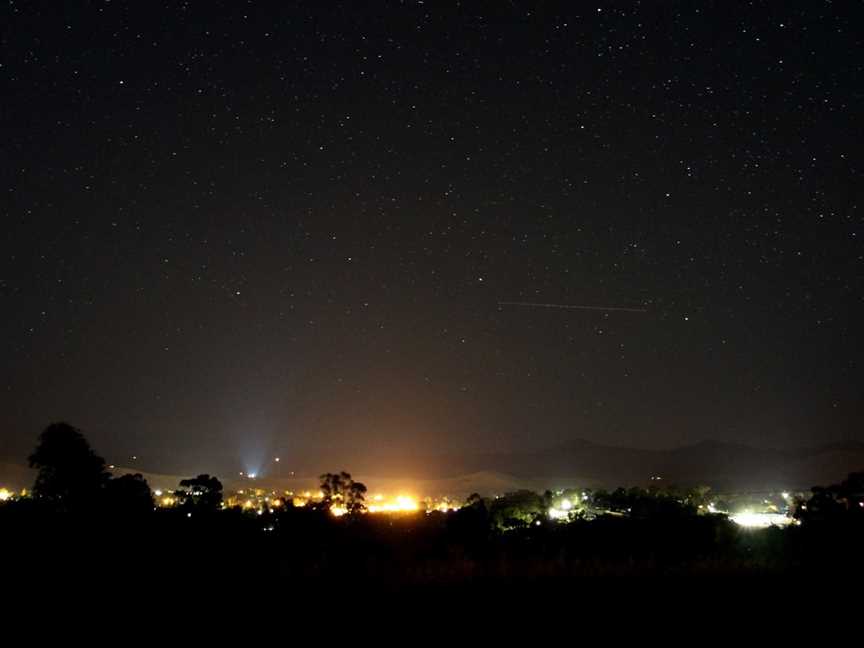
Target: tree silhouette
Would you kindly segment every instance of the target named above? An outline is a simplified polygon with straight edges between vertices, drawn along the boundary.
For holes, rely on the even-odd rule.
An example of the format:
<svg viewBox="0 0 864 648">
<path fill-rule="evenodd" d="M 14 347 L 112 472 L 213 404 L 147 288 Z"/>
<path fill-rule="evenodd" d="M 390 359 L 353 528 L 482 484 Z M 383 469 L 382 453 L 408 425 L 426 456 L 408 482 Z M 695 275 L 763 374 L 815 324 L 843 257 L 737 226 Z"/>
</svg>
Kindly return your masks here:
<svg viewBox="0 0 864 648">
<path fill-rule="evenodd" d="M 356 482 L 352 480 L 349 487 L 346 505 L 349 514 L 354 514 L 361 513 L 366 510 L 365 501 L 365 495 L 367 491 L 367 487 L 362 482 Z"/>
<path fill-rule="evenodd" d="M 489 512 L 493 522 L 498 528 L 503 530 L 524 527 L 544 518 L 545 512 L 543 497 L 529 490 L 520 490 L 506 494 L 492 501 L 490 505 Z"/>
<path fill-rule="evenodd" d="M 812 495 L 808 500 L 797 502 L 794 513 L 794 517 L 803 522 L 846 520 L 864 520 L 864 472 L 850 473 L 845 480 L 840 483 L 826 487 L 815 486 L 811 489 Z"/>
<path fill-rule="evenodd" d="M 320 489 L 323 495 L 321 505 L 326 508 L 337 507 L 343 508 L 350 514 L 362 513 L 365 509 L 365 496 L 367 489 L 363 483 L 354 481 L 349 473 L 343 471 L 339 473 L 327 473 L 320 476 L 321 484 Z"/>
<path fill-rule="evenodd" d="M 66 422 L 50 424 L 41 434 L 36 448 L 29 458 L 30 467 L 39 470 L 33 488 L 34 496 L 49 501 L 59 510 L 72 511 L 94 506 L 99 499 L 103 489 L 110 479 L 110 475 L 106 469 L 105 460 L 94 452 L 81 431 Z"/>
<path fill-rule="evenodd" d="M 465 507 L 470 507 L 474 506 L 483 505 L 483 499 L 478 493 L 474 492 L 475 493 L 470 494 L 467 499 L 465 503 Z"/>
<path fill-rule="evenodd" d="M 126 515 L 146 514 L 152 512 L 155 505 L 151 490 L 147 482 L 141 474 L 126 474 L 108 481 L 105 487 L 105 503 L 110 511 Z"/>
<path fill-rule="evenodd" d="M 180 480 L 180 486 L 184 488 L 176 491 L 175 495 L 178 499 L 182 508 L 191 508 L 203 511 L 218 511 L 221 507 L 223 496 L 223 487 L 221 483 L 215 476 L 211 477 L 207 474 L 201 474 L 194 478 Z"/>
</svg>

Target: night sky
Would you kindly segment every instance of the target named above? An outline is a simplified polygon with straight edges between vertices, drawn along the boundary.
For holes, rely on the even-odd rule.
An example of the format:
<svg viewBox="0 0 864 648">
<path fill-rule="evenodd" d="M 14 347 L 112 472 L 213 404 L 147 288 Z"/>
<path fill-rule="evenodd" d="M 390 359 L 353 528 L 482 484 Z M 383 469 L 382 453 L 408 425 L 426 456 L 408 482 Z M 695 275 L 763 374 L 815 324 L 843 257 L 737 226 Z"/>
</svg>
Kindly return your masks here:
<svg viewBox="0 0 864 648">
<path fill-rule="evenodd" d="M 864 438 L 862 106 L 864 95 L 864 5 L 859 2 L 504 2 L 206 2 L 5 2 L 0 12 L 0 292 L 1 456 L 22 462 L 42 427 L 55 419 L 73 422 L 111 462 L 128 463 L 133 453 L 147 469 L 251 467 L 275 453 L 298 465 L 330 447 L 349 453 L 543 449 L 576 438 L 657 449 L 709 439 L 784 447 Z M 641 309 L 645 312 L 501 305 L 505 301 Z"/>
</svg>

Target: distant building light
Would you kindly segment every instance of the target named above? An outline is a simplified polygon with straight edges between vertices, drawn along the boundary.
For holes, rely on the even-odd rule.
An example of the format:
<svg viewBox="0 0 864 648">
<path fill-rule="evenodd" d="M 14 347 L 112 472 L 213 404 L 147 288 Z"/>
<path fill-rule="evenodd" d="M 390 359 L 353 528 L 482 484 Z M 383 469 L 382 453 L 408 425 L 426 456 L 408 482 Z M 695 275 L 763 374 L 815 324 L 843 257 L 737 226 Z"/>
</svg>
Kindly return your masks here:
<svg viewBox="0 0 864 648">
<path fill-rule="evenodd" d="M 794 523 L 793 519 L 783 514 L 777 513 L 756 513 L 749 511 L 744 511 L 733 515 L 729 517 L 734 522 L 740 526 L 747 528 L 767 528 L 773 526 L 784 526 Z"/>
<path fill-rule="evenodd" d="M 569 512 L 558 508 L 553 507 L 549 509 L 548 514 L 549 518 L 555 520 L 566 520 L 569 516 Z"/>
</svg>

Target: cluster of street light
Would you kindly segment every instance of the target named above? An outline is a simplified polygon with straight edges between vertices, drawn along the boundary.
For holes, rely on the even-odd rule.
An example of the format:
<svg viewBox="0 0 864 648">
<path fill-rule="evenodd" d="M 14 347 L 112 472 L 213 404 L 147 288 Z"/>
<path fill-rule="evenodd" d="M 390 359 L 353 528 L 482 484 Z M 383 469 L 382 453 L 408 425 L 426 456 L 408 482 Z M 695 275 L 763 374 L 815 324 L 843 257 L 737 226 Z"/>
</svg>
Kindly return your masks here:
<svg viewBox="0 0 864 648">
<path fill-rule="evenodd" d="M 325 495 L 320 491 L 285 491 L 281 492 L 256 488 L 249 488 L 230 493 L 223 503 L 223 508 L 238 508 L 261 515 L 265 513 L 273 513 L 286 506 L 303 507 L 321 502 Z M 458 510 L 462 505 L 450 497 L 427 498 L 423 499 L 402 493 L 391 495 L 376 493 L 367 499 L 366 512 L 370 514 L 407 514 L 421 512 L 446 512 Z M 774 501 L 766 499 L 761 502 L 759 508 L 751 505 L 734 512 L 718 510 L 713 502 L 697 507 L 702 511 L 710 514 L 725 513 L 734 523 L 745 528 L 766 528 L 772 526 L 785 526 L 797 523 L 789 514 L 788 510 L 793 498 L 788 492 L 782 492 L 781 499 L 787 504 L 786 511 L 780 510 Z M 558 490 L 559 499 L 555 500 L 547 512 L 549 519 L 562 523 L 574 520 L 583 512 L 591 496 L 586 493 L 567 493 Z M 161 508 L 172 508 L 180 502 L 173 492 L 156 489 L 154 493 L 156 505 Z M 26 489 L 19 492 L 2 487 L 0 491 L 0 503 L 29 496 Z M 348 511 L 339 501 L 330 506 L 330 512 L 335 516 L 345 515 Z"/>
</svg>

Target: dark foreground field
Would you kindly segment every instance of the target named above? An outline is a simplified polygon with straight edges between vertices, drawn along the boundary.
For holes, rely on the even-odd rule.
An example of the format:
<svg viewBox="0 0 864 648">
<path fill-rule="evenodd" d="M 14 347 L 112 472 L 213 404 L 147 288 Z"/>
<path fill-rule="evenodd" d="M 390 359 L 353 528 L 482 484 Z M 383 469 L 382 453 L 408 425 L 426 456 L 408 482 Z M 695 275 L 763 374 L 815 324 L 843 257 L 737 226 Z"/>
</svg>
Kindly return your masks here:
<svg viewBox="0 0 864 648">
<path fill-rule="evenodd" d="M 283 606 L 308 605 L 371 607 L 404 602 L 446 615 L 465 606 L 522 606 L 612 611 L 667 608 L 730 619 L 736 613 L 780 605 L 794 609 L 833 599 L 839 607 L 848 588 L 861 589 L 863 528 L 848 521 L 754 531 L 742 530 L 719 515 L 646 520 L 607 518 L 563 524 L 550 523 L 507 532 L 493 532 L 469 511 L 445 514 L 335 518 L 323 512 L 295 510 L 270 517 L 230 511 L 189 517 L 181 512 L 163 511 L 138 518 L 45 514 L 18 505 L 0 511 L 0 530 L 4 544 L 6 593 L 47 601 L 71 600 L 87 592 L 119 602 L 125 597 L 143 597 L 156 608 L 173 607 L 179 600 L 211 600 L 223 606 L 253 601 Z"/>
</svg>

